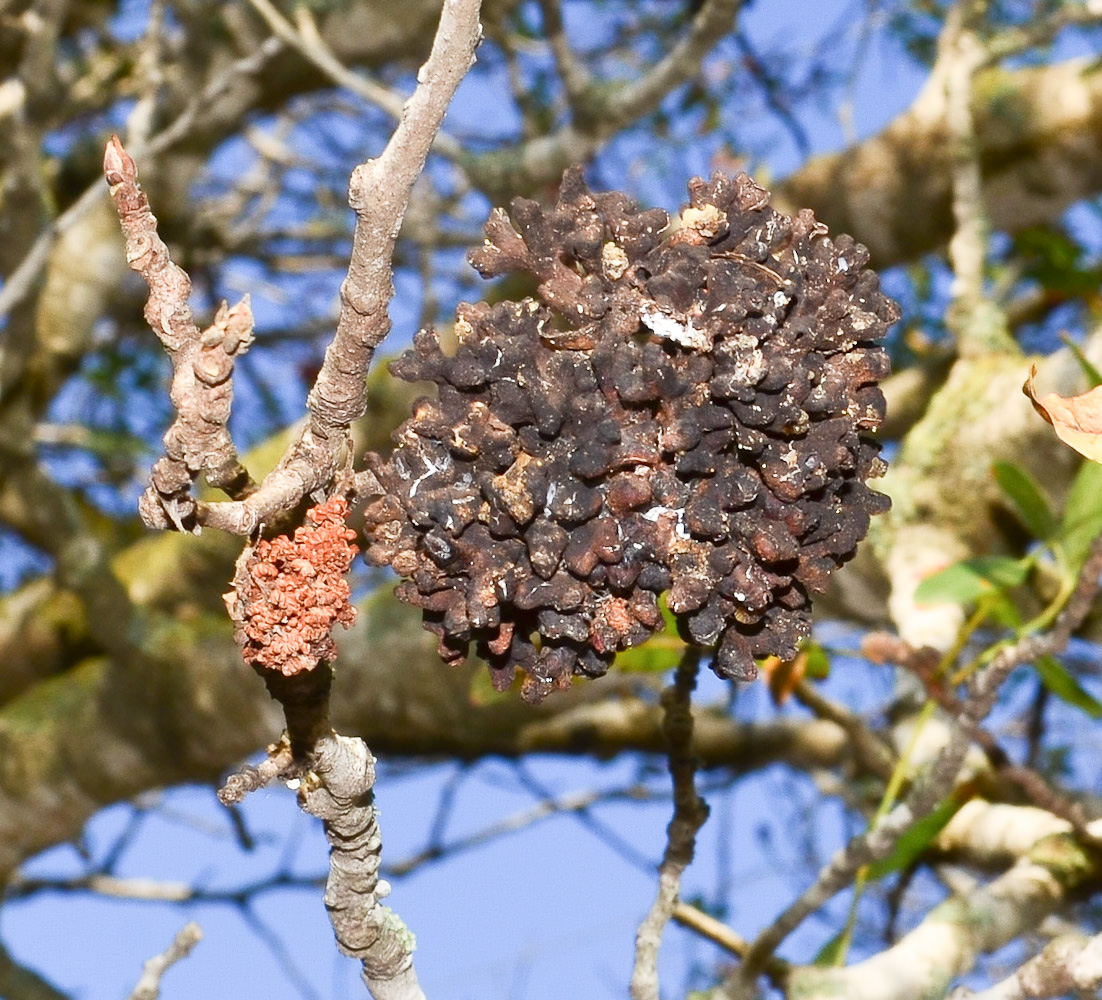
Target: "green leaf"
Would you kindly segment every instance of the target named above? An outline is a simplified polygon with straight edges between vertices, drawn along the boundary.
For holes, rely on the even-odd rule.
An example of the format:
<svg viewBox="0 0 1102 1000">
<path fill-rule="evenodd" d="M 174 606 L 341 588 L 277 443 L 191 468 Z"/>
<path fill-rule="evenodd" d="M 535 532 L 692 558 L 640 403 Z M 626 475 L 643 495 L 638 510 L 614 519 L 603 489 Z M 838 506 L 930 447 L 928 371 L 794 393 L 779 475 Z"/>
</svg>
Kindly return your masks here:
<svg viewBox="0 0 1102 1000">
<path fill-rule="evenodd" d="M 847 926 L 829 939 L 819 950 L 814 957 L 812 965 L 822 967 L 832 967 L 842 965 L 850 942 L 850 930 Z"/>
<path fill-rule="evenodd" d="M 680 662 L 688 645 L 678 634 L 676 618 L 666 605 L 665 594 L 659 597 L 659 607 L 664 620 L 664 630 L 639 645 L 620 652 L 615 658 L 614 665 L 617 669 L 627 672 L 649 672 L 658 673 L 675 669 Z"/>
<path fill-rule="evenodd" d="M 1079 347 L 1066 333 L 1061 333 L 1060 338 L 1072 354 L 1086 377 L 1091 384 L 1092 388 L 1102 385 L 1102 374 L 1085 355 Z"/>
<path fill-rule="evenodd" d="M 996 480 L 1018 515 L 1036 539 L 1044 541 L 1052 537 L 1058 529 L 1059 522 L 1040 486 L 1030 473 L 1016 463 L 1002 461 L 993 463 L 993 470 Z"/>
<path fill-rule="evenodd" d="M 992 590 L 979 599 L 978 604 L 984 607 L 987 617 L 996 623 L 1009 628 L 1015 629 L 1022 625 L 1022 619 L 1016 604 L 1002 591 Z"/>
<path fill-rule="evenodd" d="M 510 687 L 503 691 L 496 690 L 493 686 L 490 673 L 484 668 L 476 669 L 472 674 L 467 696 L 472 707 L 480 708 L 508 700 L 515 700 L 519 690 L 521 678 L 519 674 Z"/>
<path fill-rule="evenodd" d="M 909 867 L 933 841 L 957 812 L 971 796 L 966 792 L 962 794 L 955 793 L 940 803 L 928 814 L 920 819 L 901 836 L 888 856 L 872 863 L 868 867 L 869 881 L 878 880 L 889 874 Z"/>
<path fill-rule="evenodd" d="M 1081 466 L 1071 485 L 1058 538 L 1058 544 L 1073 572 L 1077 573 L 1086 556 L 1092 541 L 1102 530 L 1102 465 L 1087 460 Z"/>
<path fill-rule="evenodd" d="M 945 603 L 970 604 L 997 591 L 1010 589 L 1024 582 L 1031 564 L 1029 559 L 1016 559 L 1005 556 L 980 556 L 958 562 L 928 577 L 921 582 L 915 592 L 915 600 L 924 604 Z"/>
<path fill-rule="evenodd" d="M 816 680 L 821 680 L 829 677 L 831 668 L 830 657 L 820 644 L 809 640 L 803 647 L 806 657 L 804 669 L 806 678 Z"/>
<path fill-rule="evenodd" d="M 1075 677 L 1057 659 L 1046 655 L 1038 658 L 1033 666 L 1046 689 L 1063 701 L 1079 709 L 1092 718 L 1097 719 L 1102 718 L 1102 703 L 1083 688 Z"/>
<path fill-rule="evenodd" d="M 614 666 L 617 670 L 626 672 L 651 673 L 659 673 L 675 669 L 685 654 L 686 644 L 676 636 L 658 635 L 651 638 L 639 645 L 622 651 L 615 657 Z"/>
</svg>

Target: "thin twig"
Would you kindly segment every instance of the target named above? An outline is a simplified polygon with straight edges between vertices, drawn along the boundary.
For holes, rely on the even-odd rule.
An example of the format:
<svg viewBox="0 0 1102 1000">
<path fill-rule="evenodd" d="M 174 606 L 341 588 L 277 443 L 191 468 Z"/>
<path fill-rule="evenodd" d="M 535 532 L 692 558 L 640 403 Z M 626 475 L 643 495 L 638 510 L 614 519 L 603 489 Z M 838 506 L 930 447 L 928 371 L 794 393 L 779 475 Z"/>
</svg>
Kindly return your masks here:
<svg viewBox="0 0 1102 1000">
<path fill-rule="evenodd" d="M 700 652 L 690 647 L 677 668 L 673 684 L 663 692 L 662 702 L 665 713 L 663 727 L 667 739 L 669 767 L 674 788 L 674 813 L 667 829 L 667 844 L 659 870 L 657 898 L 637 931 L 634 964 L 630 987 L 633 1000 L 659 1000 L 659 986 L 657 962 L 661 938 L 679 900 L 682 874 L 693 858 L 697 833 L 707 818 L 708 807 L 695 788 L 696 761 L 692 749 L 693 721 L 691 696 L 696 683 Z"/>
<path fill-rule="evenodd" d="M 126 144 L 135 149 L 145 148 L 151 137 L 159 92 L 164 80 L 162 49 L 165 41 L 164 22 L 166 5 L 164 0 L 154 0 L 150 7 L 148 21 L 140 46 L 135 68 L 140 96 L 127 117 L 126 128 Z"/>
<path fill-rule="evenodd" d="M 237 908 L 241 918 L 252 933 L 267 949 L 285 977 L 298 993 L 301 1000 L 321 1000 L 311 983 L 279 935 L 260 915 L 250 900 L 238 901 Z"/>
<path fill-rule="evenodd" d="M 972 736 L 999 777 L 1016 786 L 1034 804 L 1066 820 L 1081 838 L 1090 839 L 1087 829 L 1088 820 L 1081 805 L 1064 795 L 1039 773 L 1028 765 L 1016 765 L 994 735 L 977 723 Z M 937 661 L 922 654 L 929 650 L 911 650 L 904 642 L 903 646 L 907 651 L 897 661 L 901 666 L 915 674 L 922 684 L 927 696 L 952 716 L 960 716 L 965 709 L 956 692 L 936 673 Z"/>
<path fill-rule="evenodd" d="M 693 905 L 683 902 L 677 902 L 671 918 L 680 925 L 721 947 L 732 955 L 741 959 L 750 948 L 749 942 L 724 923 Z M 772 957 L 763 969 L 773 985 L 778 989 L 783 989 L 791 964 L 782 959 Z"/>
<path fill-rule="evenodd" d="M 566 35 L 562 17 L 561 0 L 540 0 L 539 4 L 546 38 L 552 52 L 558 74 L 562 82 L 567 102 L 574 114 L 584 116 L 586 103 L 592 93 L 593 79 L 583 61 L 577 58 Z"/>
<path fill-rule="evenodd" d="M 986 51 L 977 28 L 986 10 L 987 0 L 960 0 L 949 12 L 939 43 L 937 71 L 943 75 L 946 97 L 945 123 L 948 134 L 954 230 L 947 249 L 953 275 L 946 324 L 954 334 L 961 354 L 975 356 L 1016 349 L 1006 326 L 1005 316 L 983 287 L 990 225 L 984 201 L 980 149 L 972 107 L 974 77 L 985 61 Z"/>
<path fill-rule="evenodd" d="M 1074 631 L 1082 624 L 1098 592 L 1102 565 L 1102 536 L 1094 541 L 1071 597 L 1047 634 L 1026 637 L 1013 645 L 1002 648 L 988 667 L 973 676 L 948 743 L 943 747 L 923 781 L 917 782 L 907 801 L 899 805 L 866 832 L 852 839 L 819 873 L 814 883 L 757 936 L 736 974 L 723 985 L 723 998 L 750 997 L 756 976 L 783 941 L 803 921 L 851 883 L 860 867 L 887 856 L 901 837 L 918 818 L 928 815 L 953 787 L 969 746 L 982 720 L 991 712 L 1001 687 L 1014 668 L 1042 656 L 1055 654 L 1064 648 Z"/>
<path fill-rule="evenodd" d="M 97 179 L 89 185 L 69 207 L 40 233 L 18 266 L 5 280 L 0 290 L 0 319 L 2 319 L 30 293 L 39 274 L 48 261 L 50 252 L 58 239 L 77 224 L 104 195 L 101 180 Z M 195 122 L 225 91 L 237 78 L 254 74 L 284 46 L 280 40 L 273 38 L 267 40 L 255 51 L 233 63 L 213 80 L 170 124 L 153 138 L 146 147 L 135 150 L 135 154 L 150 157 L 161 153 L 191 131 Z M 4 329 L 0 328 L 0 340 Z"/>
<path fill-rule="evenodd" d="M 289 740 L 284 739 L 268 748 L 267 756 L 257 766 L 245 765 L 235 772 L 229 775 L 217 794 L 219 801 L 225 806 L 240 804 L 252 792 L 290 774 L 294 763 L 294 758 Z"/>
<path fill-rule="evenodd" d="M 248 297 L 230 309 L 223 303 L 210 327 L 201 332 L 195 323 L 188 302 L 191 286 L 190 277 L 172 261 L 168 248 L 158 235 L 157 221 L 137 180 L 136 165 L 115 135 L 105 148 L 104 171 L 125 237 L 127 264 L 141 275 L 150 290 L 144 316 L 164 347 L 174 367 L 170 397 L 178 416 L 164 436 L 165 455 L 154 464 L 150 485 L 138 506 L 144 522 L 151 527 L 196 530 L 191 484 L 203 472 L 208 482 L 234 496 L 246 495 L 256 487 L 239 460 L 227 427 L 233 395 L 233 372 L 236 359 L 244 354 L 252 340 L 253 319 Z"/>
<path fill-rule="evenodd" d="M 269 0 L 249 0 L 250 4 L 264 20 L 275 36 L 297 51 L 333 82 L 380 109 L 396 122 L 401 119 L 404 102 L 400 95 L 349 69 L 335 56 L 322 37 L 308 9 L 303 6 L 296 7 L 297 28 L 289 22 Z M 457 160 L 462 151 L 462 144 L 441 130 L 433 141 L 433 148 L 450 159 Z"/>
<path fill-rule="evenodd" d="M 601 91 L 589 116 L 572 120 L 550 134 L 535 137 L 510 150 L 467 155 L 461 162 L 469 176 L 485 192 L 493 196 L 556 180 L 567 165 L 586 161 L 611 136 L 631 122 L 653 112 L 668 94 L 699 75 L 703 59 L 731 29 L 743 0 L 705 0 L 696 14 L 688 31 L 663 58 L 638 80 L 617 88 L 604 81 L 590 89 Z"/>
<path fill-rule="evenodd" d="M 646 856 L 636 848 L 612 826 L 593 814 L 590 806 L 598 800 L 591 802 L 581 802 L 577 808 L 568 808 L 564 810 L 575 819 L 601 843 L 612 850 L 628 863 L 649 875 L 653 873 L 654 867 L 653 859 Z M 515 766 L 516 771 L 524 786 L 542 799 L 537 809 L 543 808 L 549 804 L 554 806 L 558 801 L 548 788 L 534 778 L 519 761 Z"/>
<path fill-rule="evenodd" d="M 1047 15 L 1030 17 L 1025 23 L 1002 29 L 985 43 L 986 60 L 984 66 L 991 65 L 1031 49 L 1035 49 L 1052 42 L 1059 33 L 1071 27 L 1091 27 L 1102 21 L 1102 2 L 1098 0 L 1087 0 L 1083 3 L 1064 3 Z"/>
<path fill-rule="evenodd" d="M 142 975 L 130 996 L 130 1000 L 156 1000 L 160 995 L 161 980 L 169 968 L 187 956 L 203 936 L 199 925 L 194 922 L 189 922 L 178 932 L 169 948 L 145 962 Z"/>
<path fill-rule="evenodd" d="M 346 460 L 349 426 L 366 411 L 365 377 L 375 351 L 391 328 L 387 309 L 394 292 L 392 265 L 395 246 L 414 183 L 421 171 L 454 92 L 472 64 L 480 37 L 479 0 L 446 0 L 430 55 L 417 76 L 421 82 L 404 107 L 398 126 L 380 157 L 361 164 L 353 171 L 348 200 L 357 213 L 351 260 L 341 288 L 341 307 L 337 328 L 307 402 L 311 414 L 304 430 L 256 492 L 244 500 L 198 505 L 198 522 L 242 535 L 251 535 L 262 522 L 270 523 L 308 494 L 327 485 Z"/>
<path fill-rule="evenodd" d="M 873 730 L 856 714 L 828 698 L 815 686 L 802 679 L 792 689 L 795 697 L 818 717 L 832 721 L 843 728 L 852 741 L 857 758 L 866 770 L 886 780 L 892 772 L 895 762 L 895 754 L 887 741 Z"/>
<path fill-rule="evenodd" d="M 742 0 L 706 0 L 695 15 L 689 32 L 642 78 L 616 92 L 608 103 L 605 112 L 618 122 L 631 121 L 649 112 L 673 89 L 696 76 L 705 57 L 732 28 L 737 14 L 742 5 Z"/>
</svg>

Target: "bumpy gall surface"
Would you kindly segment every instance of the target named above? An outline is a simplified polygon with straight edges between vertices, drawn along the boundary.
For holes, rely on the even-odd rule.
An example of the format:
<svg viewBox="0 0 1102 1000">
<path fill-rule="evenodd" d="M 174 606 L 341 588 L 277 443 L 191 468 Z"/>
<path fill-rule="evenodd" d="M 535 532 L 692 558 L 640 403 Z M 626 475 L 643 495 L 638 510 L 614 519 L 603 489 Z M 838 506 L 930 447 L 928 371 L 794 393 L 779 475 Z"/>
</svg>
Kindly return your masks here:
<svg viewBox="0 0 1102 1000">
<path fill-rule="evenodd" d="M 538 281 L 537 298 L 458 307 L 455 353 L 445 354 L 433 330 L 423 331 L 391 371 L 403 380 L 435 382 L 437 396 L 420 400 L 388 457 L 368 456 L 387 495 L 367 507 L 367 559 L 401 574 L 398 597 L 421 608 L 445 661 L 461 661 L 473 643 L 501 688 L 522 668 L 525 696 L 535 699 L 576 675 L 603 675 L 618 651 L 640 643 L 662 627 L 661 594 L 687 640 L 716 650 L 712 667 L 721 677 L 751 679 L 758 656 L 790 656 L 810 628 L 810 597 L 849 556 L 888 501 L 865 484 L 883 471 L 876 444 L 866 437 L 883 419 L 884 400 L 875 383 L 889 372 L 888 356 L 878 343 L 898 316 L 897 305 L 881 293 L 864 248 L 845 235 L 832 240 L 808 210 L 790 218 L 769 208 L 768 194 L 747 176 L 694 179 L 675 229 L 662 209 L 642 210 L 623 193 L 591 194 L 577 170 L 570 170 L 551 211 L 519 198 L 508 215 L 496 209 L 470 262 L 486 277 L 525 271 Z"/>
<path fill-rule="evenodd" d="M 345 523 L 348 507 L 343 497 L 334 497 L 306 512 L 306 525 L 295 530 L 293 539 L 285 535 L 260 540 L 245 564 L 243 576 L 235 590 L 225 595 L 245 662 L 290 676 L 314 669 L 321 661 L 333 662 L 337 652 L 330 630 L 339 623 L 347 628 L 355 619 L 355 609 L 350 603 L 350 590 L 346 575 L 358 550 L 351 542 L 356 535 Z"/>
</svg>

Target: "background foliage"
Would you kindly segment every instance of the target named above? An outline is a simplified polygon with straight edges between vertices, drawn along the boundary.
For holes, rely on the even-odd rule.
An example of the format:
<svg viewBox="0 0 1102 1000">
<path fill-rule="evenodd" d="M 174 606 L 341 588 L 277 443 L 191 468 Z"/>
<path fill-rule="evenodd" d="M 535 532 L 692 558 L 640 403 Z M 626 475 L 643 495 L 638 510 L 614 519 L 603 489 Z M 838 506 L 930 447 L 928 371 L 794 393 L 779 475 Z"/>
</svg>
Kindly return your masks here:
<svg viewBox="0 0 1102 1000">
<path fill-rule="evenodd" d="M 769 664 L 761 683 L 733 688 L 708 679 L 696 692 L 699 787 L 712 807 L 683 896 L 732 931 L 671 931 L 661 965 L 667 995 L 737 989 L 737 951 L 812 884 L 833 853 L 908 796 L 959 720 L 949 694 L 1029 636 L 1049 634 L 1081 575 L 1102 522 L 1100 470 L 1061 446 L 1018 389 L 1036 362 L 1038 391 L 1078 392 L 1097 382 L 1102 173 L 1102 13 L 1094 2 L 875 2 L 811 5 L 701 0 L 485 0 L 483 42 L 415 194 L 397 252 L 394 351 L 422 324 L 447 324 L 457 301 L 525 291 L 484 285 L 464 261 L 490 208 L 518 195 L 551 201 L 564 166 L 585 162 L 590 183 L 675 210 L 689 176 L 738 167 L 753 172 L 788 210 L 801 206 L 867 245 L 905 316 L 893 333 L 886 447 L 894 508 L 817 607 L 818 631 L 797 664 Z M 0 822 L 0 995 L 14 999 L 119 996 L 189 915 L 203 924 L 207 941 L 166 980 L 165 995 L 352 996 L 362 989 L 334 951 L 318 898 L 324 845 L 285 793 L 270 791 L 231 816 L 212 796 L 219 777 L 279 733 L 280 717 L 238 658 L 221 601 L 238 543 L 211 530 L 196 538 L 145 533 L 134 510 L 170 415 L 166 361 L 141 317 L 146 288 L 129 272 L 99 167 L 109 132 L 124 134 L 176 261 L 192 274 L 197 315 L 251 293 L 258 339 L 238 368 L 232 430 L 256 474 L 276 459 L 321 361 L 349 251 L 348 172 L 382 148 L 434 33 L 439 3 L 7 0 L 0 4 Z M 353 584 L 364 611 L 343 642 L 335 707 L 342 730 L 361 734 L 383 762 L 379 791 L 395 907 L 419 934 L 418 968 L 430 996 L 622 996 L 631 968 L 631 935 L 650 902 L 670 807 L 657 696 L 679 650 L 664 636 L 624 657 L 618 673 L 532 708 L 492 693 L 480 669 L 445 670 L 413 615 L 390 598 L 391 580 L 359 564 Z M 762 991 L 814 997 L 841 983 L 845 996 L 943 995 L 958 980 L 986 989 L 1062 934 L 1097 935 L 1101 682 L 1094 613 L 1068 645 L 1018 663 L 972 742 L 961 778 L 917 825 L 810 912 L 778 952 L 801 972 L 767 965 Z M 939 965 L 909 932 L 957 924 L 940 902 L 982 899 L 994 885 L 1023 916 L 970 947 L 975 959 Z M 358 445 L 382 448 L 416 392 L 377 367 Z M 1049 906 L 1029 906 L 1013 873 L 1041 863 L 1060 886 Z M 1036 840 L 1061 834 L 1075 847 L 1074 864 L 1036 858 Z M 957 819 L 987 802 L 1018 839 Z"/>
</svg>

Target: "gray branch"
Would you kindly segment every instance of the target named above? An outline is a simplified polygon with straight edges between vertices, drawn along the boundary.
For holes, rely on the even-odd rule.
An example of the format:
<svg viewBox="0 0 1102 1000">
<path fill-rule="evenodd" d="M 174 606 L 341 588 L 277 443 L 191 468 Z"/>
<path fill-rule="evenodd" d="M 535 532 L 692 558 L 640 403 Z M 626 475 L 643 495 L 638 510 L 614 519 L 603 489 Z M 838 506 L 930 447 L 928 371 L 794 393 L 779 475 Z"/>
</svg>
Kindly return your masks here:
<svg viewBox="0 0 1102 1000">
<path fill-rule="evenodd" d="M 371 792 L 375 778 L 374 759 L 362 740 L 334 735 L 316 745 L 312 770 L 304 779 L 298 796 L 304 810 L 322 820 L 330 847 L 330 870 L 324 899 L 341 952 L 361 961 L 363 979 L 375 1000 L 425 1000 L 413 966 L 414 937 L 395 913 L 379 903 L 390 891 L 389 884 L 378 877 L 382 844 Z"/>
<path fill-rule="evenodd" d="M 129 1000 L 156 1000 L 160 996 L 161 980 L 169 968 L 186 957 L 203 936 L 199 925 L 194 922 L 190 922 L 178 932 L 169 948 L 144 963 L 143 971 L 138 983 L 130 996 Z"/>
</svg>

